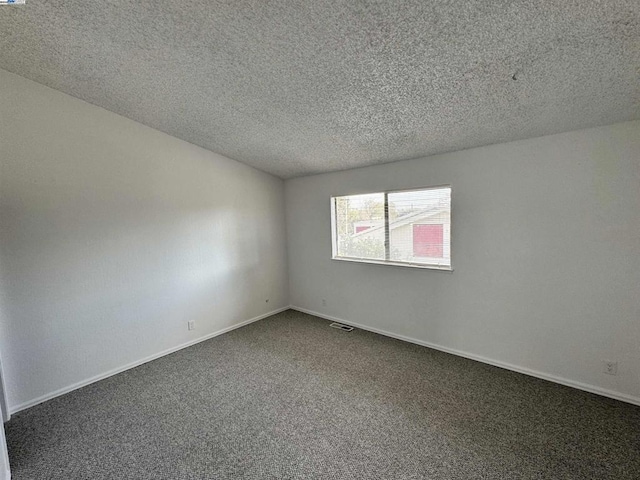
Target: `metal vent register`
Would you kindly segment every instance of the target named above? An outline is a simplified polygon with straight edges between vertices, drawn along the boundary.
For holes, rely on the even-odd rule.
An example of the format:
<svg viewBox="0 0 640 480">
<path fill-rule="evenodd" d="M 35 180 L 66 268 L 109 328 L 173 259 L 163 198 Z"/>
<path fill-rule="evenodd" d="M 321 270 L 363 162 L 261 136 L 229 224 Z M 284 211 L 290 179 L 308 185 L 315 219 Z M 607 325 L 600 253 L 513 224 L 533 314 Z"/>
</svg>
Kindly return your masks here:
<svg viewBox="0 0 640 480">
<path fill-rule="evenodd" d="M 335 323 L 330 324 L 330 327 L 340 329 L 347 332 L 350 332 L 354 330 L 354 328 L 350 326 L 334 322 Z"/>
</svg>

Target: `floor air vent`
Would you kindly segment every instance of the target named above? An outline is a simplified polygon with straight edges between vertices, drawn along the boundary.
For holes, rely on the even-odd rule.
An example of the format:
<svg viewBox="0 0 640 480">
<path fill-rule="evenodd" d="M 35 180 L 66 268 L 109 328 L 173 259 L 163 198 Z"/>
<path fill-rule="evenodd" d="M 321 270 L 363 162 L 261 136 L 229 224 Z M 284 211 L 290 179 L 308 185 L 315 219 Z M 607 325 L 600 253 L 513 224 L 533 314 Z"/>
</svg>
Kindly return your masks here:
<svg viewBox="0 0 640 480">
<path fill-rule="evenodd" d="M 355 329 L 354 328 L 350 326 L 334 322 L 335 323 L 330 324 L 330 327 L 336 328 L 348 332 L 350 332 Z"/>
</svg>

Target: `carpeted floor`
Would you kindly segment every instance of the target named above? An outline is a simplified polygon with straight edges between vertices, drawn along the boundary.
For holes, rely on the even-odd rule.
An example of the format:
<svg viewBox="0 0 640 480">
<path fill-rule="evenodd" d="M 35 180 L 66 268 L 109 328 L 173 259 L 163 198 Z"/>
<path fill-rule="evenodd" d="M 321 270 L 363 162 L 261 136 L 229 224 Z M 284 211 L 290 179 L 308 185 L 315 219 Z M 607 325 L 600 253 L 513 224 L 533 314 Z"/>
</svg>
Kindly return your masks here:
<svg viewBox="0 0 640 480">
<path fill-rule="evenodd" d="M 293 311 L 287 311 L 102 381 L 19 413 L 6 426 L 14 480 L 43 479 L 393 479 L 640 479 L 640 408 L 447 354 L 359 330 L 348 333 L 328 327 L 329 322 Z"/>
</svg>

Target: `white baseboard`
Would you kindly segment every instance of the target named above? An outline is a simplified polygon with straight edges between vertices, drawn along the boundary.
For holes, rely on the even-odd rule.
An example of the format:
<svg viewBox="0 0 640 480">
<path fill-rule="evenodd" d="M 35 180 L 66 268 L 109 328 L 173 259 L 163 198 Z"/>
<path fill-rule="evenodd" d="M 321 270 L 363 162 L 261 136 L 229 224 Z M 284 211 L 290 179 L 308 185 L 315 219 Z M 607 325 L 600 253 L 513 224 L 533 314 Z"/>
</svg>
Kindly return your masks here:
<svg viewBox="0 0 640 480">
<path fill-rule="evenodd" d="M 640 406 L 640 398 L 549 374 L 450 348 L 357 323 L 303 308 L 291 305 L 258 316 L 158 353 L 76 383 L 10 408 L 9 413 L 13 414 L 75 390 L 164 356 L 215 337 L 265 318 L 290 309 L 329 320 L 349 325 L 364 330 L 459 356 L 509 370 L 600 395 Z"/>
<path fill-rule="evenodd" d="M 495 360 L 485 357 L 450 348 L 398 334 L 364 325 L 292 305 L 291 304 L 290 309 L 329 320 L 341 323 L 364 330 L 423 346 L 480 362 L 542 379 L 581 390 L 640 406 L 640 398 L 572 380 L 519 366 Z"/>
<path fill-rule="evenodd" d="M 233 325 L 190 341 L 168 349 L 128 364 L 124 366 L 116 368 L 82 381 L 76 383 L 10 408 L 10 414 L 13 414 L 83 387 L 141 365 L 175 352 L 249 324 L 284 311 L 291 308 L 286 306 Z"/>
<path fill-rule="evenodd" d="M 5 470 L 4 473 L 4 477 L 3 475 L 2 480 L 10 480 L 11 478 L 11 474 L 10 470 Z"/>
</svg>

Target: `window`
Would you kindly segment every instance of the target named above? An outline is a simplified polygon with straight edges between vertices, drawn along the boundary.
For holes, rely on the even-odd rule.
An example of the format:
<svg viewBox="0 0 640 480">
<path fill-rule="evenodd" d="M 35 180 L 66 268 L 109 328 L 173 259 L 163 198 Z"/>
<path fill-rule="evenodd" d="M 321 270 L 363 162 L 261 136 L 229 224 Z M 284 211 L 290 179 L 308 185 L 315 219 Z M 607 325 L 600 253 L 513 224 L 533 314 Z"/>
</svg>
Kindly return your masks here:
<svg viewBox="0 0 640 480">
<path fill-rule="evenodd" d="M 451 270 L 450 242 L 451 186 L 332 197 L 332 217 L 333 259 Z"/>
</svg>

